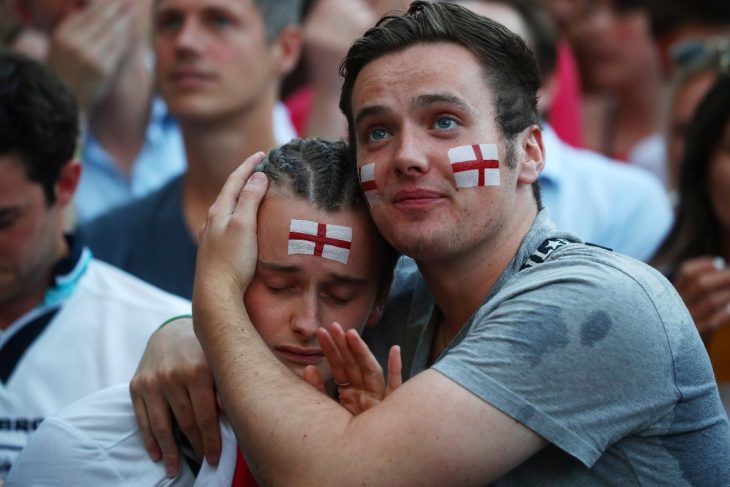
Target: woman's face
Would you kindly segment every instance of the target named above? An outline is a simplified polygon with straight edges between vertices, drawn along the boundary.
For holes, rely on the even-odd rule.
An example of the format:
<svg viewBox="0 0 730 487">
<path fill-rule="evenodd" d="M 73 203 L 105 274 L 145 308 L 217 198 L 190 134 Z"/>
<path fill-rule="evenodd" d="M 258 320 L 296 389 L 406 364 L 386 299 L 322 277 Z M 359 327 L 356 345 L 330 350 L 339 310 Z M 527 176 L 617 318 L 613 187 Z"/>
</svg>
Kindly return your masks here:
<svg viewBox="0 0 730 487">
<path fill-rule="evenodd" d="M 712 153 L 711 157 L 707 184 L 713 208 L 723 229 L 730 232 L 730 124 L 730 118 L 726 124 L 722 137 Z"/>
</svg>

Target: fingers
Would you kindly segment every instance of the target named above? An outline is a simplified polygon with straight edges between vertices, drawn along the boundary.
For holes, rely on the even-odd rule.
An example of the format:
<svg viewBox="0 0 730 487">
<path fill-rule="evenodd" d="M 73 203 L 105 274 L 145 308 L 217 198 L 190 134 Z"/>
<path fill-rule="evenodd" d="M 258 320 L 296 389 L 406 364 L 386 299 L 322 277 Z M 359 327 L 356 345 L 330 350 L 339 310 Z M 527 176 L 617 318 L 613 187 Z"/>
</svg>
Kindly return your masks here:
<svg viewBox="0 0 730 487">
<path fill-rule="evenodd" d="M 342 384 L 350 382 L 350 380 L 338 347 L 327 329 L 323 328 L 319 328 L 317 331 L 317 337 L 323 352 L 328 363 L 335 383 Z"/>
<path fill-rule="evenodd" d="M 221 455 L 222 443 L 220 433 L 218 409 L 216 401 L 216 397 L 211 377 L 211 381 L 206 381 L 206 383 L 199 388 L 205 392 L 191 398 L 196 425 L 196 429 L 199 433 L 202 443 L 202 453 L 210 465 L 217 465 Z"/>
<path fill-rule="evenodd" d="M 178 472 L 178 452 L 172 429 L 172 423 L 169 406 L 166 399 L 161 394 L 149 393 L 143 399 L 134 386 L 130 386 L 135 413 L 143 438 L 145 446 L 149 453 L 150 457 L 153 461 L 163 460 L 167 475 L 174 478 Z"/>
<path fill-rule="evenodd" d="M 322 393 L 326 395 L 326 391 L 324 382 L 318 368 L 312 365 L 307 365 L 304 370 L 303 375 L 304 380 L 311 385 L 316 389 Z"/>
<path fill-rule="evenodd" d="M 399 346 L 396 345 L 390 348 L 388 359 L 388 369 L 386 391 L 386 396 L 402 385 L 402 364 L 400 350 Z"/>
<path fill-rule="evenodd" d="M 129 13 L 130 7 L 129 0 L 110 1 L 94 2 L 89 6 L 72 15 L 57 28 L 53 37 L 48 62 L 64 81 L 70 86 L 81 106 L 85 108 L 101 95 L 119 66 L 124 55 L 136 40 L 132 33 L 135 21 Z"/>
<path fill-rule="evenodd" d="M 682 298 L 701 334 L 709 333 L 720 327 L 730 319 L 730 270 L 726 269 L 724 260 L 707 256 L 690 259 L 683 263 L 677 271 L 675 279 L 675 287 Z"/>
<path fill-rule="evenodd" d="M 355 356 L 347 341 L 346 335 L 339 323 L 333 322 L 328 329 L 337 347 L 345 370 L 347 375 L 347 382 L 351 383 L 353 387 L 363 389 L 364 383 L 363 372 L 358 361 Z M 338 379 L 338 383 L 342 383 Z"/>
<path fill-rule="evenodd" d="M 141 433 L 142 433 L 144 445 L 152 461 L 158 461 L 163 457 L 159 446 L 152 432 L 145 402 L 138 394 L 133 382 L 130 382 L 130 391 L 135 417 Z"/>
<path fill-rule="evenodd" d="M 381 395 L 385 393 L 385 387 L 382 368 L 368 347 L 359 335 L 355 329 L 350 329 L 345 335 L 352 356 L 356 366 L 359 370 L 359 374 L 362 379 L 364 388 L 369 391 L 377 395 Z"/>
<path fill-rule="evenodd" d="M 264 152 L 257 152 L 248 158 L 237 168 L 229 175 L 213 205 L 209 214 L 217 215 L 219 213 L 225 216 L 230 215 L 235 209 L 241 193 L 249 179 L 255 165 L 262 161 L 264 157 Z"/>
</svg>

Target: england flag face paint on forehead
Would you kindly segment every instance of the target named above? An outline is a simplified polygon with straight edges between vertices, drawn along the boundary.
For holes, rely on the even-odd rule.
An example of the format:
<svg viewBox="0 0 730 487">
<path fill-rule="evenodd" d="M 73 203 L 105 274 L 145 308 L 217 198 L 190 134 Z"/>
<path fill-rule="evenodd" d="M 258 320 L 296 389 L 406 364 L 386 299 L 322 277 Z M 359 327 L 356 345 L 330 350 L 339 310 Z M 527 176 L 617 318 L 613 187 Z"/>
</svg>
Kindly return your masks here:
<svg viewBox="0 0 730 487">
<path fill-rule="evenodd" d="M 448 156 L 454 175 L 455 182 L 457 188 L 465 188 L 485 186 L 500 186 L 499 160 L 497 148 L 496 144 L 476 144 L 454 147 L 448 151 Z"/>
<path fill-rule="evenodd" d="M 375 179 L 375 162 L 363 165 L 358 171 L 361 188 L 370 206 L 380 201 L 380 197 Z"/>
<path fill-rule="evenodd" d="M 291 219 L 288 246 L 288 255 L 298 254 L 318 256 L 345 264 L 348 262 L 352 240 L 352 228 L 338 225 L 320 223 L 312 221 Z"/>
</svg>

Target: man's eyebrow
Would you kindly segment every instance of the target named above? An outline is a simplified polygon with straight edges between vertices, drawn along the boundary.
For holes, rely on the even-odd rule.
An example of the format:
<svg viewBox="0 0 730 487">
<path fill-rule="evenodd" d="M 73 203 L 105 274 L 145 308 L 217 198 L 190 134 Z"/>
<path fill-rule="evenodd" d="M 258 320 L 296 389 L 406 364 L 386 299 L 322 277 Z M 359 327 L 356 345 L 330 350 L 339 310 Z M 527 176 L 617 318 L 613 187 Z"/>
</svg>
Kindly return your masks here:
<svg viewBox="0 0 730 487">
<path fill-rule="evenodd" d="M 259 261 L 258 264 L 266 269 L 293 274 L 304 273 L 303 269 L 299 266 L 293 265 L 288 265 L 264 261 Z M 368 284 L 368 279 L 337 273 L 328 273 L 328 277 L 330 280 L 352 285 L 357 286 L 362 286 Z"/>
<path fill-rule="evenodd" d="M 416 108 L 421 108 L 438 103 L 444 103 L 452 105 L 469 112 L 473 111 L 472 107 L 463 99 L 455 95 L 444 93 L 435 93 L 431 94 L 420 95 L 412 100 L 412 106 Z"/>
<path fill-rule="evenodd" d="M 261 266 L 268 269 L 282 272 L 293 273 L 297 273 L 302 272 L 301 267 L 293 265 L 288 265 L 280 264 L 272 262 L 262 261 L 259 260 L 258 263 Z"/>
<path fill-rule="evenodd" d="M 357 114 L 354 121 L 356 127 L 365 117 L 381 115 L 386 114 L 391 112 L 391 110 L 381 105 L 370 105 L 372 106 L 367 106 L 360 110 Z"/>
</svg>

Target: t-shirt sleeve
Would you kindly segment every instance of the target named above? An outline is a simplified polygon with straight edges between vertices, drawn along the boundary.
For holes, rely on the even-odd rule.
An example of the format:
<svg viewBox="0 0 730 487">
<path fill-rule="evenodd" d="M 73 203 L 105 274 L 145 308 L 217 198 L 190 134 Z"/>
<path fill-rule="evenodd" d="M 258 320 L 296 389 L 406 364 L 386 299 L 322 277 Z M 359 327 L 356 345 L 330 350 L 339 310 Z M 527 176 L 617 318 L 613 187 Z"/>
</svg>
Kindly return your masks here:
<svg viewBox="0 0 730 487">
<path fill-rule="evenodd" d="M 669 343 L 662 322 L 643 287 L 619 270 L 589 263 L 565 267 L 555 262 L 548 262 L 524 271 L 476 313 L 471 327 L 460 343 L 443 355 L 433 368 L 545 438 L 550 442 L 590 467 L 611 444 L 630 433 L 642 430 L 662 415 L 669 414 L 678 394 L 673 382 L 671 353 L 667 353 Z"/>
</svg>

